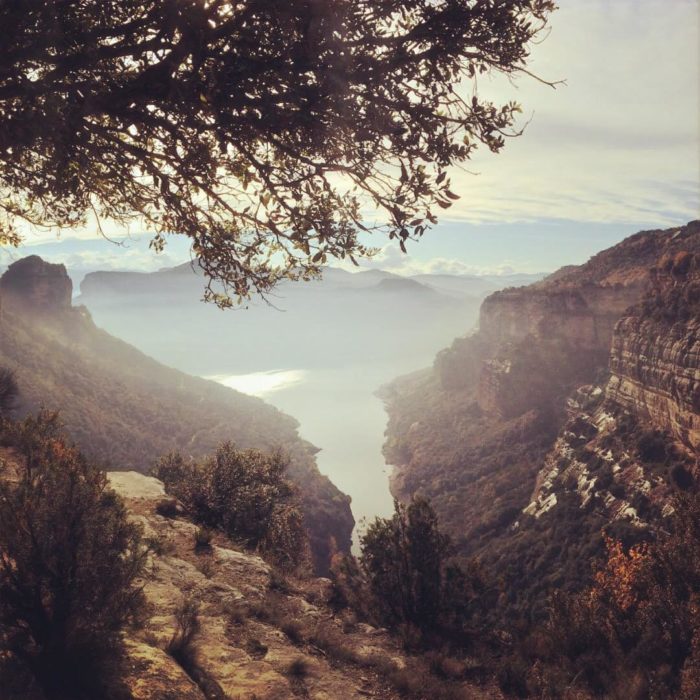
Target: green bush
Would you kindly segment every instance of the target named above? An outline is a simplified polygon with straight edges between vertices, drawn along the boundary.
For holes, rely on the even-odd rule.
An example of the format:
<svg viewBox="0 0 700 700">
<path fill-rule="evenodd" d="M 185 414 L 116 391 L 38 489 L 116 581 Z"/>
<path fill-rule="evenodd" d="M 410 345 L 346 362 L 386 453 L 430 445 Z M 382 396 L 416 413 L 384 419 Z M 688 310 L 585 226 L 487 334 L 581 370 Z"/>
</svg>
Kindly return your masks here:
<svg viewBox="0 0 700 700">
<path fill-rule="evenodd" d="M 470 644 L 477 611 L 484 601 L 487 586 L 478 566 L 473 563 L 464 568 L 452 558 L 452 547 L 449 537 L 440 531 L 437 518 L 429 502 L 421 497 L 416 497 L 406 506 L 395 501 L 395 513 L 391 519 L 376 518 L 361 539 L 361 555 L 357 572 L 360 583 L 364 580 L 374 602 L 374 612 L 380 622 L 399 632 L 408 646 L 414 646 L 425 640 L 435 638 L 462 646 Z"/>
<path fill-rule="evenodd" d="M 294 569 L 305 563 L 308 557 L 308 541 L 295 491 L 284 475 L 286 464 L 279 453 L 269 455 L 257 450 L 237 450 L 233 444 L 224 442 L 215 453 L 200 464 L 185 460 L 178 454 L 172 453 L 162 458 L 154 468 L 155 475 L 164 482 L 167 491 L 181 501 L 195 521 L 206 527 L 217 529 L 265 555 L 283 569 Z"/>
</svg>

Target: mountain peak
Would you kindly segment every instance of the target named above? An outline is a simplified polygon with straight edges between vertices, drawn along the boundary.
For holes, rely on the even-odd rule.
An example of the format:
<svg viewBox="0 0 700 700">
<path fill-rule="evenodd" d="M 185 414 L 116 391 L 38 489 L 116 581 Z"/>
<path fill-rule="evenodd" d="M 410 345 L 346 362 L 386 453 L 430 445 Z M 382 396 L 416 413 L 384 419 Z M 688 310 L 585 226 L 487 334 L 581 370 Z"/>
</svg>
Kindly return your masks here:
<svg viewBox="0 0 700 700">
<path fill-rule="evenodd" d="M 72 295 L 72 283 L 63 264 L 55 264 L 47 262 L 37 255 L 31 255 L 12 263 L 0 279 L 0 294 L 3 300 L 37 310 L 50 311 L 70 308 Z"/>
</svg>

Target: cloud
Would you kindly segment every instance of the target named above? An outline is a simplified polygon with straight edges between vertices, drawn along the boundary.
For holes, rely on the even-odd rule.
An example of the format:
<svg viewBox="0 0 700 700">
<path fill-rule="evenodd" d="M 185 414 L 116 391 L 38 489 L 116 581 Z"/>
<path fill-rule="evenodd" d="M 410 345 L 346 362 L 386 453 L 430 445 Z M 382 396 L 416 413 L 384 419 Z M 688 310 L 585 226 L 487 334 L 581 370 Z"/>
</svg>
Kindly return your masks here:
<svg viewBox="0 0 700 700">
<path fill-rule="evenodd" d="M 119 239 L 120 243 L 116 244 L 102 238 L 65 238 L 57 239 L 55 235 L 51 239 L 43 241 L 30 238 L 18 249 L 0 249 L 0 265 L 8 265 L 14 261 L 28 255 L 36 254 L 51 262 L 64 264 L 68 269 L 76 271 L 107 270 L 127 270 L 149 272 L 179 264 L 189 259 L 189 242 L 183 237 L 174 237 L 163 253 L 156 253 L 148 247 L 150 237 L 145 235 Z"/>
<path fill-rule="evenodd" d="M 551 35 L 533 50 L 531 68 L 545 79 L 566 79 L 567 84 L 555 90 L 522 76 L 515 84 L 496 77 L 480 82 L 479 93 L 501 104 L 513 98 L 521 103 L 530 122 L 521 137 L 508 142 L 500 155 L 479 152 L 468 167 L 479 175 L 458 172 L 452 176 L 453 189 L 463 197 L 448 213 L 450 219 L 474 222 L 524 222 L 552 218 L 579 221 L 670 225 L 698 217 L 700 210 L 700 137 L 698 133 L 700 69 L 697 2 L 686 0 L 568 0 L 553 17 Z"/>
<path fill-rule="evenodd" d="M 406 276 L 426 274 L 473 275 L 479 276 L 486 275 L 505 275 L 524 271 L 521 264 L 518 268 L 513 261 L 504 261 L 495 265 L 486 265 L 470 264 L 458 259 L 438 256 L 425 259 L 419 259 L 403 253 L 394 243 L 388 243 L 374 257 L 361 263 L 362 269 L 378 269 Z M 354 272 L 357 268 L 347 263 L 342 263 L 339 267 Z"/>
</svg>

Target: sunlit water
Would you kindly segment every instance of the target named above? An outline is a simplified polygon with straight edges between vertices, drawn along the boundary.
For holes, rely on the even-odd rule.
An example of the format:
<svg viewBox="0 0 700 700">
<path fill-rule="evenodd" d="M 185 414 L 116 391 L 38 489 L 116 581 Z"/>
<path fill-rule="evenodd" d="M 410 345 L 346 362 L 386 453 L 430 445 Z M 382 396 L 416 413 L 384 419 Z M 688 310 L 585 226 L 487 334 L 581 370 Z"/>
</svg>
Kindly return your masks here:
<svg viewBox="0 0 700 700">
<path fill-rule="evenodd" d="M 276 307 L 259 304 L 228 313 L 196 301 L 201 294 L 200 280 L 193 278 L 190 290 L 180 287 L 188 281 L 177 274 L 170 282 L 156 275 L 140 292 L 131 291 L 129 280 L 122 281 L 128 291 L 109 289 L 84 298 L 97 324 L 164 363 L 193 375 L 204 376 L 246 394 L 256 395 L 298 421 L 300 435 L 321 450 L 316 456 L 319 470 L 352 499 L 353 514 L 361 533 L 364 519 L 391 515 L 393 506 L 382 449 L 387 419 L 382 402 L 374 392 L 398 376 L 430 366 L 437 352 L 475 324 L 479 305 L 478 298 L 443 295 L 419 286 L 384 290 L 375 275 L 358 287 L 334 275 L 321 285 L 291 285 L 275 300 Z"/>
<path fill-rule="evenodd" d="M 240 392 L 264 398 L 274 392 L 287 389 L 304 380 L 307 373 L 301 370 L 272 370 L 239 375 L 213 375 L 205 378 L 215 381 Z"/>
<path fill-rule="evenodd" d="M 301 436 L 322 449 L 317 456 L 318 468 L 330 478 L 339 489 L 351 496 L 353 513 L 357 523 L 354 538 L 355 546 L 363 528 L 363 523 L 377 516 L 389 516 L 393 510 L 393 501 L 388 489 L 388 470 L 382 454 L 382 447 L 386 416 L 382 402 L 373 394 L 379 386 L 395 376 L 395 368 L 370 365 L 359 365 L 354 367 L 314 370 L 279 370 L 227 376 L 217 375 L 209 378 L 235 389 L 260 397 L 299 420 Z"/>
</svg>

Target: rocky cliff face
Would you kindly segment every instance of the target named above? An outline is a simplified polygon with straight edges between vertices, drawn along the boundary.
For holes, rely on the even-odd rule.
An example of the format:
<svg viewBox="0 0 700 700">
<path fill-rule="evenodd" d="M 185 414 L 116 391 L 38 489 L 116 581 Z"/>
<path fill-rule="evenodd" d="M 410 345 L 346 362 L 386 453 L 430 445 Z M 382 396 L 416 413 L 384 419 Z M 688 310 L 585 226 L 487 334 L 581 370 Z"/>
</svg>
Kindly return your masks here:
<svg viewBox="0 0 700 700">
<path fill-rule="evenodd" d="M 564 494 L 575 494 L 583 509 L 592 503 L 611 521 L 623 521 L 640 530 L 652 529 L 672 507 L 670 497 L 675 490 L 693 488 L 698 475 L 700 403 L 700 255 L 681 251 L 664 255 L 650 273 L 650 286 L 642 302 L 630 308 L 616 325 L 611 344 L 610 377 L 605 385 L 580 388 L 568 403 L 569 418 L 548 456 L 538 476 L 532 498 L 524 513 L 539 518 L 553 509 Z"/>
<path fill-rule="evenodd" d="M 698 452 L 700 313 L 697 273 L 700 250 L 700 222 L 694 222 L 682 228 L 639 233 L 577 267 L 569 267 L 532 286 L 495 293 L 482 305 L 479 332 L 459 340 L 437 357 L 433 371 L 396 382 L 385 390 L 389 420 L 385 456 L 394 467 L 393 492 L 404 500 L 419 491 L 432 498 L 440 516 L 456 538 L 464 555 L 478 555 L 508 575 L 515 606 L 529 604 L 553 584 L 569 586 L 589 578 L 591 558 L 601 550 L 600 529 L 615 520 L 622 535 L 632 536 L 666 511 L 671 492 L 690 485 Z"/>
<path fill-rule="evenodd" d="M 613 338 L 610 362 L 611 377 L 606 390 L 609 403 L 629 412 L 669 433 L 690 450 L 698 451 L 700 445 L 700 255 L 682 252 L 662 259 L 652 278 L 652 287 L 644 303 L 620 321 Z"/>
<path fill-rule="evenodd" d="M 10 265 L 0 280 L 0 294 L 5 303 L 22 305 L 38 311 L 52 311 L 71 308 L 72 283 L 66 271 L 65 266 L 46 262 L 38 256 L 34 255 L 22 259 Z"/>
<path fill-rule="evenodd" d="M 311 539 L 315 565 L 320 572 L 327 569 L 331 537 L 341 551 L 349 551 L 354 523 L 349 500 L 317 468 L 314 455 L 317 449 L 299 437 L 297 421 L 259 399 L 164 366 L 96 327 L 85 307 L 71 307 L 71 283 L 62 265 L 51 265 L 34 256 L 14 263 L 0 280 L 0 366 L 14 369 L 20 389 L 20 416 L 44 408 L 61 411 L 61 417 L 71 435 L 84 452 L 109 468 L 147 472 L 156 458 L 173 450 L 197 457 L 213 452 L 223 441 L 234 441 L 239 447 L 283 451 L 288 457 L 288 477 L 298 486 Z"/>
</svg>

